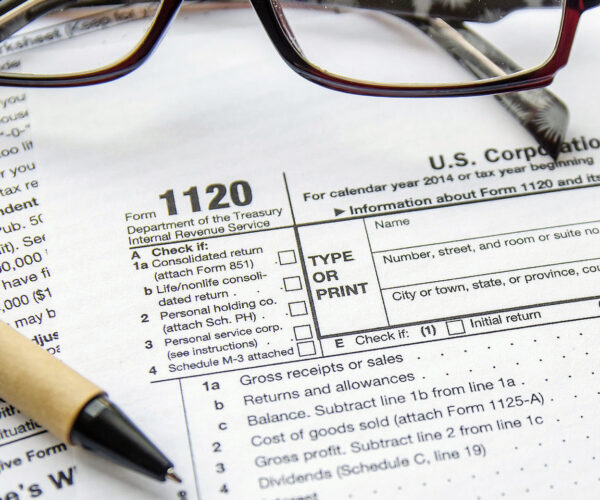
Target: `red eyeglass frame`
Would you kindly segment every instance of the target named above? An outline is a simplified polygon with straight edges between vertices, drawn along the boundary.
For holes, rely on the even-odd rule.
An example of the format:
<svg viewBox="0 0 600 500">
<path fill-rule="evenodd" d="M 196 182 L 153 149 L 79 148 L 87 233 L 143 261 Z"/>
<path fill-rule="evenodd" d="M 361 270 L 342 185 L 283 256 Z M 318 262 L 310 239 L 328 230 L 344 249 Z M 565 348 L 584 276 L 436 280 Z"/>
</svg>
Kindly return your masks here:
<svg viewBox="0 0 600 500">
<path fill-rule="evenodd" d="M 281 56 L 293 70 L 306 79 L 324 87 L 348 93 L 371 96 L 394 97 L 419 97 L 470 96 L 519 91 L 550 85 L 558 70 L 567 64 L 580 16 L 585 11 L 600 4 L 600 0 L 566 0 L 560 34 L 553 54 L 542 66 L 505 77 L 477 82 L 433 86 L 425 85 L 385 85 L 343 78 L 322 71 L 308 62 L 301 56 L 287 36 L 283 27 L 278 0 L 250 0 L 253 7 L 272 42 Z M 87 73 L 45 77 L 22 75 L 0 76 L 0 85 L 19 87 L 40 87 L 44 88 L 81 86 L 102 83 L 122 77 L 139 67 L 150 55 L 166 31 L 184 0 L 162 0 L 158 13 L 146 37 L 130 55 L 113 65 Z"/>
</svg>

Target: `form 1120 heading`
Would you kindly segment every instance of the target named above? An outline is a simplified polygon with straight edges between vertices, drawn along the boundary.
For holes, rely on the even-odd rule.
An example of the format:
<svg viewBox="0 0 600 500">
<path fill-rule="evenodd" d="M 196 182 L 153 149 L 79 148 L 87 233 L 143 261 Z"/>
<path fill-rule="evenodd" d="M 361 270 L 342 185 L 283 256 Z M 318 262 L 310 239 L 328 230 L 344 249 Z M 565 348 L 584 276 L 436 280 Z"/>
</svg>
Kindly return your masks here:
<svg viewBox="0 0 600 500">
<path fill-rule="evenodd" d="M 229 186 L 221 183 L 217 183 L 211 184 L 206 187 L 204 192 L 208 195 L 208 210 L 215 210 L 228 208 L 232 206 L 236 206 L 241 207 L 250 205 L 253 198 L 252 190 L 250 184 L 244 180 L 237 180 L 232 182 Z M 201 212 L 203 204 L 199 194 L 197 186 L 192 186 L 185 191 L 181 192 L 181 195 L 175 193 L 173 189 L 169 189 L 158 196 L 160 200 L 165 200 L 168 215 L 178 215 L 178 203 L 183 202 L 187 197 L 186 205 L 190 208 L 191 212 Z"/>
</svg>

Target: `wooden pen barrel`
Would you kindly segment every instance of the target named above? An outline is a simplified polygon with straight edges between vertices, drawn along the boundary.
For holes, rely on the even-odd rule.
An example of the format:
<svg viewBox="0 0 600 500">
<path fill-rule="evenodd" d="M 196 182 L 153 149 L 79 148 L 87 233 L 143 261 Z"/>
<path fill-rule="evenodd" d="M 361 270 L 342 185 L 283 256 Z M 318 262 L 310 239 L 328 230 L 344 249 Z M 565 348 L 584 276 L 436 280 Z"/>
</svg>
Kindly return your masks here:
<svg viewBox="0 0 600 500">
<path fill-rule="evenodd" d="M 70 444 L 70 433 L 75 420 L 85 405 L 97 396 L 104 394 L 104 391 L 86 379 L 6 324 L 0 321 L 0 396 L 55 435 Z"/>
</svg>

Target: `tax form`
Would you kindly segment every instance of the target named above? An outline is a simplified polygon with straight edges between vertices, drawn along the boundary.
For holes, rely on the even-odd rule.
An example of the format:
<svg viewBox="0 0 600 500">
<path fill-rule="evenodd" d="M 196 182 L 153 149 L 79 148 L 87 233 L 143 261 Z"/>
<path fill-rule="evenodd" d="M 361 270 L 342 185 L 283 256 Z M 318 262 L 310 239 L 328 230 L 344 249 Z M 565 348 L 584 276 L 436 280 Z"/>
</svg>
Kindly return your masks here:
<svg viewBox="0 0 600 500">
<path fill-rule="evenodd" d="M 571 126 L 558 161 L 546 156 L 492 98 L 397 100 L 349 96 L 322 89 L 298 78 L 277 57 L 251 11 L 213 13 L 201 31 L 184 17 L 178 20 L 152 59 L 129 77 L 96 87 L 49 90 L 2 89 L 0 100 L 0 311 L 4 320 L 103 387 L 175 463 L 183 485 L 154 483 L 57 440 L 7 402 L 0 402 L 0 499 L 236 499 L 279 500 L 459 498 L 598 498 L 599 330 L 600 320 L 599 103 L 588 98 L 594 90 L 594 12 L 583 20 L 571 62 L 552 87 L 571 109 Z"/>
</svg>

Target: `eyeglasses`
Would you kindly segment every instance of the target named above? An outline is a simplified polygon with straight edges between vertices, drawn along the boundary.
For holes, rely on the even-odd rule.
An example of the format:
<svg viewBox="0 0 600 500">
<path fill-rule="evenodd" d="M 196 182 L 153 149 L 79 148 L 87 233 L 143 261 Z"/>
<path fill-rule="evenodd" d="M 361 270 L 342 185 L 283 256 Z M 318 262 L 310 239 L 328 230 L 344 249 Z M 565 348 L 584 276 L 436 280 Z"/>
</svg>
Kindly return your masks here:
<svg viewBox="0 0 600 500">
<path fill-rule="evenodd" d="M 288 64 L 302 76 L 318 84 L 341 91 L 377 96 L 460 96 L 519 91 L 547 85 L 566 62 L 580 14 L 599 2 L 582 0 L 250 0 L 275 47 Z M 114 0 L 2 0 L 0 6 L 0 85 L 49 87 L 94 84 L 120 77 L 138 67 L 148 56 L 181 6 L 187 7 L 191 3 L 182 0 L 142 1 L 126 2 Z M 475 25 L 497 50 L 489 51 L 470 30 Z M 450 52 L 472 75 L 438 56 L 443 51 Z M 240 6 L 235 2 L 200 2 L 209 7 Z M 514 63 L 499 51 L 515 58 Z M 60 41 L 60 51 L 54 45 Z"/>
<path fill-rule="evenodd" d="M 462 96 L 523 91 L 550 84 L 558 70 L 566 64 L 581 12 L 598 4 L 600 0 L 250 0 L 276 49 L 292 69 L 312 82 L 336 90 L 363 95 L 397 97 Z M 105 82 L 129 73 L 145 61 L 180 8 L 206 18 L 207 9 L 245 6 L 249 4 L 225 0 L 195 3 L 184 0 L 134 1 L 112 0 L 3 0 L 0 4 L 0 85 L 42 87 L 78 86 Z M 509 99 L 504 105 L 518 116 L 520 104 Z"/>
</svg>

